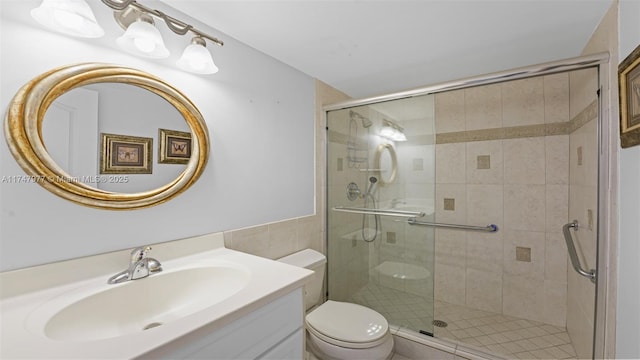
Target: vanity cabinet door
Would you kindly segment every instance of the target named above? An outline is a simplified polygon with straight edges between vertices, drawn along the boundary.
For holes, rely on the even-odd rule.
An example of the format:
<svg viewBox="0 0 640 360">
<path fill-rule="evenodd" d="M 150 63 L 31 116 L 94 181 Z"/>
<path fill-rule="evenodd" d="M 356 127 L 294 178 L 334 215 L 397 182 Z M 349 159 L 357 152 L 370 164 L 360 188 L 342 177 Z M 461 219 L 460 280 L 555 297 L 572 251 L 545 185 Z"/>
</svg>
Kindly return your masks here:
<svg viewBox="0 0 640 360">
<path fill-rule="evenodd" d="M 142 356 L 145 359 L 225 359 L 303 359 L 303 308 L 302 289 L 298 288 L 292 292 L 271 302 L 264 306 L 217 330 L 208 330 L 206 326 Z"/>
<path fill-rule="evenodd" d="M 305 329 L 301 328 L 275 347 L 267 352 L 267 353 L 260 357 L 260 360 L 275 360 L 296 359 L 300 359 L 300 354 L 304 354 L 303 343 L 303 338 L 305 334 L 304 330 Z"/>
</svg>

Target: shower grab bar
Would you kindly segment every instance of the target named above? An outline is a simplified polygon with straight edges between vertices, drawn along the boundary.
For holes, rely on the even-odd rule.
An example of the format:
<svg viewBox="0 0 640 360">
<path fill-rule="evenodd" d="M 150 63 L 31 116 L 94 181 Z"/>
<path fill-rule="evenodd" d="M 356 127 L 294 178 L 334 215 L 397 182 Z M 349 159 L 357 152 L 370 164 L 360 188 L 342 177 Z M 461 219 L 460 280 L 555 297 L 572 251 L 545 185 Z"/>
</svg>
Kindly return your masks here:
<svg viewBox="0 0 640 360">
<path fill-rule="evenodd" d="M 418 221 L 414 219 L 408 219 L 406 222 L 411 225 L 416 225 L 427 226 L 448 228 L 470 230 L 474 231 L 497 232 L 498 230 L 498 226 L 494 224 L 490 224 L 486 226 L 478 226 L 464 225 L 454 224 L 440 223 L 426 222 Z"/>
<path fill-rule="evenodd" d="M 392 210 L 377 209 L 365 208 L 345 207 L 341 206 L 337 206 L 332 209 L 334 211 L 352 213 L 370 215 L 390 216 L 399 217 L 410 217 L 408 218 L 425 217 L 425 212 L 414 211 Z"/>
<path fill-rule="evenodd" d="M 570 231 L 570 229 L 574 229 L 576 232 L 579 228 L 579 224 L 577 220 L 564 225 L 563 228 L 563 232 L 565 239 L 569 255 L 573 268 L 577 272 L 581 275 L 590 279 L 594 284 L 596 281 L 596 270 L 592 269 L 588 271 L 582 268 L 577 253 Z"/>
</svg>

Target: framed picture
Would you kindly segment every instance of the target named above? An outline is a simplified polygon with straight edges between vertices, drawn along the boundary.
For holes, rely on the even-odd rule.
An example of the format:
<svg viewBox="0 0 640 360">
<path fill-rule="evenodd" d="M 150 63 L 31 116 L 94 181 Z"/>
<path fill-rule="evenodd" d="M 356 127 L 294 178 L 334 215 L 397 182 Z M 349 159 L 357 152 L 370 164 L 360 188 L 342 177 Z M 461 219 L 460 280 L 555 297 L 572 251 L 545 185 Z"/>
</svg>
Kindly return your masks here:
<svg viewBox="0 0 640 360">
<path fill-rule="evenodd" d="M 102 141 L 101 161 L 100 174 L 152 174 L 152 138 L 139 137 L 102 133 L 101 135 Z"/>
<path fill-rule="evenodd" d="M 623 148 L 640 145 L 640 44 L 619 66 L 618 70 L 619 78 L 619 84 L 621 132 L 621 145 Z"/>
<path fill-rule="evenodd" d="M 159 129 L 159 137 L 160 141 L 159 154 L 159 163 L 168 164 L 187 164 L 191 156 L 192 144 L 192 138 L 191 133 L 171 130 L 163 129 Z"/>
</svg>

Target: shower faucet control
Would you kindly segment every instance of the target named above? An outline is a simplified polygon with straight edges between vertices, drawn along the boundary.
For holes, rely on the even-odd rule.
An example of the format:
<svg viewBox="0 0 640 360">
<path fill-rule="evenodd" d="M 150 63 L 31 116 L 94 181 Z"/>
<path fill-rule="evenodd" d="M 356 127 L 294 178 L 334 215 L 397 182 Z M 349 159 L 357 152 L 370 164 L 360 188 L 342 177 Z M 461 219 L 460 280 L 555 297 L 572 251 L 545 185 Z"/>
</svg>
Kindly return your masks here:
<svg viewBox="0 0 640 360">
<path fill-rule="evenodd" d="M 352 182 L 347 185 L 347 197 L 350 201 L 354 201 L 359 198 L 362 194 L 361 191 L 358 186 L 355 182 Z"/>
</svg>

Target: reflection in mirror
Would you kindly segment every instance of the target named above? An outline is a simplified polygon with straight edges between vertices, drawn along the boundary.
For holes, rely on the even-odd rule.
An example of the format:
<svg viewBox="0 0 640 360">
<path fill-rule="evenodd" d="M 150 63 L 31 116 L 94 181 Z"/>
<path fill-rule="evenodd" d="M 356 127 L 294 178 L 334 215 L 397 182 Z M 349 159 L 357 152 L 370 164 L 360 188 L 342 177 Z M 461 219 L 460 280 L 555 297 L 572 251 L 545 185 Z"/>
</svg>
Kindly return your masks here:
<svg viewBox="0 0 640 360">
<path fill-rule="evenodd" d="M 382 185 L 390 184 L 394 182 L 397 174 L 397 158 L 395 150 L 392 144 L 388 143 L 384 143 L 377 146 L 374 162 L 376 170 L 379 174 L 378 179 Z"/>
<path fill-rule="evenodd" d="M 201 175 L 208 161 L 209 149 L 208 131 L 202 115 L 193 103 L 177 89 L 157 77 L 139 70 L 110 64 L 84 63 L 60 67 L 39 75 L 23 86 L 11 101 L 5 118 L 4 129 L 7 145 L 20 167 L 41 186 L 57 196 L 82 205 L 111 210 L 128 210 L 149 207 L 168 201 L 190 187 Z M 167 155 L 181 159 L 172 162 L 158 161 L 158 136 L 162 127 L 165 133 L 177 133 L 182 135 L 176 141 L 184 147 Z M 154 166 L 150 158 L 155 159 L 157 178 L 147 175 Z M 125 154 L 124 160 L 107 154 Z M 126 172 L 147 173 L 143 176 L 130 174 Z M 108 142 L 103 139 L 117 139 Z"/>
<path fill-rule="evenodd" d="M 161 97 L 141 87 L 118 83 L 98 83 L 72 89 L 56 98 L 45 114 L 42 133 L 43 141 L 51 157 L 73 177 L 86 184 L 102 190 L 124 193 L 133 193 L 151 190 L 162 186 L 177 178 L 186 166 L 178 164 L 159 164 L 160 155 L 158 151 L 161 141 L 158 137 L 159 128 L 191 133 L 189 127 L 177 109 Z M 123 181 L 99 181 L 106 178 L 99 173 L 101 153 L 101 133 L 152 138 L 152 174 L 123 174 L 119 178 Z"/>
</svg>

